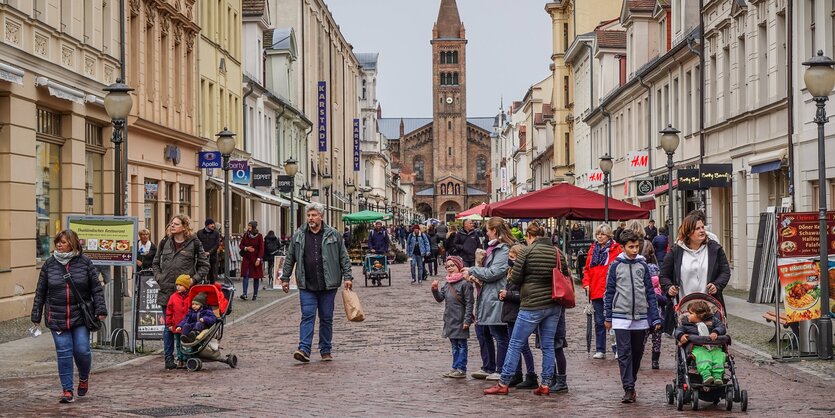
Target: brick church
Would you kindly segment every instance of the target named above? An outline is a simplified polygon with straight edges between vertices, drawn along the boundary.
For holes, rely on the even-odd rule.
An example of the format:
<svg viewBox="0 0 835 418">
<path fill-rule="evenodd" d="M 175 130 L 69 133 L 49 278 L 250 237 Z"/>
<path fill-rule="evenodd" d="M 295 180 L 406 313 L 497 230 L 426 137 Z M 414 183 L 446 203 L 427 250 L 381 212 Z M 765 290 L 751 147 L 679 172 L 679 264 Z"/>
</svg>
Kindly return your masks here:
<svg viewBox="0 0 835 418">
<path fill-rule="evenodd" d="M 401 169 L 401 180 L 413 183 L 415 209 L 428 217 L 433 217 L 444 220 L 452 220 L 455 214 L 484 202 L 488 202 L 490 190 L 491 133 L 494 121 L 494 117 L 476 118 L 467 118 L 466 37 L 455 0 L 442 0 L 437 20 L 432 31 L 432 66 L 433 118 L 384 118 L 379 120 L 381 133 L 388 139 L 394 169 Z"/>
</svg>

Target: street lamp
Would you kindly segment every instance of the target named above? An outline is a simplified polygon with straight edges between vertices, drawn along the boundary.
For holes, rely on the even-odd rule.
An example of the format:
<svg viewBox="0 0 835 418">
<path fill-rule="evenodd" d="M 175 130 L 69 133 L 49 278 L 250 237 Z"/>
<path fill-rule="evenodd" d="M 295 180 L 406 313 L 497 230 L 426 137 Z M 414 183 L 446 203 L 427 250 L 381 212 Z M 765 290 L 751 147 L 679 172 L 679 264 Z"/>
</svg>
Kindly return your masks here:
<svg viewBox="0 0 835 418">
<path fill-rule="evenodd" d="M 571 171 L 569 171 L 565 173 L 566 178 L 566 182 L 570 185 L 574 185 L 575 183 L 576 178 L 575 177 L 575 173 Z"/>
<path fill-rule="evenodd" d="M 287 175 L 291 177 L 290 211 L 291 225 L 290 235 L 292 235 L 296 228 L 295 222 L 296 220 L 296 214 L 294 208 L 295 181 L 295 177 L 298 172 L 298 163 L 291 155 L 284 163 L 284 170 Z"/>
<path fill-rule="evenodd" d="M 123 141 L 123 131 L 133 103 L 130 92 L 134 90 L 124 83 L 118 78 L 115 83 L 103 89 L 108 92 L 104 99 L 105 110 L 111 119 L 114 128 L 112 133 L 111 140 L 114 146 L 114 208 L 113 212 L 115 216 L 123 215 L 122 211 L 124 206 L 122 199 L 124 195 L 124 187 L 125 183 L 122 179 L 121 145 Z M 124 316 L 122 298 L 122 267 L 114 267 L 113 280 L 113 313 L 111 321 L 111 330 L 124 329 Z M 117 334 L 117 341 L 113 342 L 118 345 L 122 339 L 121 334 Z"/>
<path fill-rule="evenodd" d="M 673 156 L 680 143 L 679 135 L 680 131 L 669 125 L 658 133 L 661 133 L 660 143 L 667 156 L 668 182 L 668 214 L 670 221 L 670 225 L 669 236 L 675 236 L 675 222 L 674 211 L 675 201 L 673 191 Z"/>
<path fill-rule="evenodd" d="M 353 196 L 356 191 L 356 187 L 352 181 L 349 181 L 346 185 L 346 193 L 348 194 L 349 202 L 349 213 L 353 211 L 352 202 Z"/>
<path fill-rule="evenodd" d="M 311 185 L 307 183 L 301 188 L 301 190 L 309 202 L 312 198 L 313 194 L 313 189 Z"/>
<path fill-rule="evenodd" d="M 333 178 L 328 172 L 322 175 L 321 183 L 325 197 L 326 213 L 328 213 L 328 223 L 333 225 L 333 220 L 329 217 L 331 216 L 330 212 L 330 203 L 331 201 L 330 196 L 331 192 L 331 188 L 333 184 Z"/>
<path fill-rule="evenodd" d="M 224 273 L 228 277 L 230 270 L 230 246 L 231 242 L 230 237 L 230 219 L 231 215 L 229 191 L 229 160 L 236 147 L 235 134 L 224 127 L 224 129 L 216 134 L 217 140 L 216 139 L 217 147 L 222 156 L 222 168 L 224 172 L 223 214 L 224 254 Z"/>
<path fill-rule="evenodd" d="M 804 73 L 804 82 L 808 91 L 815 101 L 817 109 L 814 121 L 818 127 L 818 182 L 820 259 L 819 264 L 819 280 L 821 307 L 821 315 L 818 321 L 819 336 L 818 343 L 818 355 L 820 359 L 831 359 L 833 355 L 832 346 L 832 340 L 833 330 L 830 316 L 829 287 L 829 275 L 827 274 L 828 258 L 827 234 L 826 173 L 824 126 L 828 121 L 825 108 L 825 104 L 835 85 L 835 61 L 828 57 L 824 56 L 822 51 L 818 51 L 816 56 L 803 63 L 807 68 Z"/>
<path fill-rule="evenodd" d="M 604 203 L 604 219 L 606 224 L 610 223 L 609 222 L 609 214 L 608 209 L 609 189 L 608 185 L 609 181 L 609 176 L 612 170 L 613 166 L 613 160 L 608 153 L 601 157 L 600 158 L 599 167 L 604 175 L 604 194 L 605 198 Z"/>
</svg>

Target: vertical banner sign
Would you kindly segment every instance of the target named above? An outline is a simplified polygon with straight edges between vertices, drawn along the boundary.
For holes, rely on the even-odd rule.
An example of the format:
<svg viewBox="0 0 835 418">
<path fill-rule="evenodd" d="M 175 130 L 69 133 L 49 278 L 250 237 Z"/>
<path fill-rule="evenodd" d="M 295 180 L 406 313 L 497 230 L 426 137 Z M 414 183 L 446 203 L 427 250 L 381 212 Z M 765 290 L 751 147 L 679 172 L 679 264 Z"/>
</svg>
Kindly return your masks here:
<svg viewBox="0 0 835 418">
<path fill-rule="evenodd" d="M 648 170 L 649 164 L 649 156 L 648 151 L 632 151 L 627 154 L 628 172 L 644 172 Z"/>
<path fill-rule="evenodd" d="M 232 183 L 238 184 L 249 185 L 251 178 L 250 172 L 250 168 L 247 160 L 233 160 L 229 162 L 229 166 L 232 173 Z"/>
<path fill-rule="evenodd" d="M 356 173 L 360 171 L 360 157 L 361 153 L 360 142 L 360 123 L 359 119 L 353 119 L 353 169 Z"/>
<path fill-rule="evenodd" d="M 318 84 L 317 94 L 318 112 L 318 136 L 319 152 L 327 152 L 327 90 L 326 81 L 319 81 Z"/>
<path fill-rule="evenodd" d="M 500 170 L 501 178 L 501 193 L 505 193 L 509 190 L 507 166 L 502 166 Z"/>
</svg>

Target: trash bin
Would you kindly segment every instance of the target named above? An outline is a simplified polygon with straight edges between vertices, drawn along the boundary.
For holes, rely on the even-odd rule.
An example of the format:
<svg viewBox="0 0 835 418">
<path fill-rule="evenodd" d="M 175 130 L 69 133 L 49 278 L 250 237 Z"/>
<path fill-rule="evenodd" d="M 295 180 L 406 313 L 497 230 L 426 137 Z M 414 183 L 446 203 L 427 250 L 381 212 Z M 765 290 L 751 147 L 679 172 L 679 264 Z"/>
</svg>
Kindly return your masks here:
<svg viewBox="0 0 835 418">
<path fill-rule="evenodd" d="M 799 346 L 801 354 L 813 354 L 817 353 L 817 346 L 818 330 L 817 319 L 805 320 L 799 322 L 799 331 L 798 336 L 799 342 Z"/>
</svg>

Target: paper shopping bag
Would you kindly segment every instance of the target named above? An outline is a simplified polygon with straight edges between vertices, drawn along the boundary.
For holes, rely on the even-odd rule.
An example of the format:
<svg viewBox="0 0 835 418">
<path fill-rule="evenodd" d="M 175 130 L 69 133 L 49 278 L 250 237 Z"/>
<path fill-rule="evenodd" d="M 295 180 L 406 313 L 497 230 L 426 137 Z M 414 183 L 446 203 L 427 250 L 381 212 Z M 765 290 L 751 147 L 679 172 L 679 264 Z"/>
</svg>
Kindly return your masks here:
<svg viewBox="0 0 835 418">
<path fill-rule="evenodd" d="M 342 293 L 343 303 L 348 321 L 359 322 L 364 321 L 364 313 L 357 294 L 351 290 L 343 289 Z"/>
</svg>

